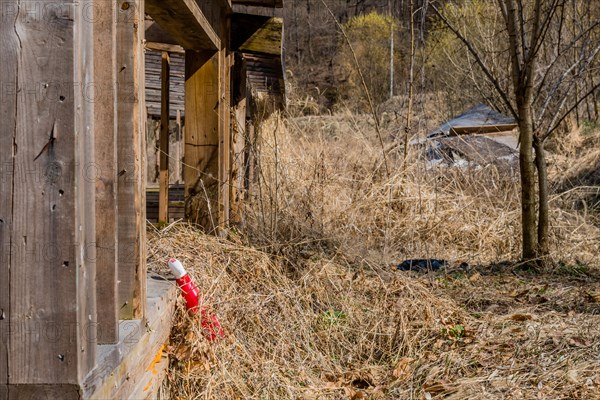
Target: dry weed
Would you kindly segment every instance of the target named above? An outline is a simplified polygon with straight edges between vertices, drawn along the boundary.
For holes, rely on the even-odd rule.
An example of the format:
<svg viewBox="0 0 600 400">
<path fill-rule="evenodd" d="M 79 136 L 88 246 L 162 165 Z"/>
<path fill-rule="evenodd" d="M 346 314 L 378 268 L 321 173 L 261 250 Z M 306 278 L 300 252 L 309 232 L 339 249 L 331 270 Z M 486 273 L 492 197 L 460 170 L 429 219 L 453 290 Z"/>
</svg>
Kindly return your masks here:
<svg viewBox="0 0 600 400">
<path fill-rule="evenodd" d="M 427 169 L 414 148 L 404 155 L 401 135 L 390 131 L 387 141 L 393 174 L 387 179 L 372 121 L 346 113 L 326 117 L 274 118 L 263 125 L 254 189 L 249 198 L 241 235 L 232 229 L 227 240 L 204 235 L 188 224 L 176 224 L 149 232 L 150 269 L 165 273 L 164 259 L 178 256 L 190 271 L 226 329 L 228 339 L 210 345 L 180 307 L 172 336 L 171 361 L 167 391 L 172 398 L 191 399 L 384 399 L 600 398 L 600 287 L 598 278 L 600 229 L 573 208 L 561 208 L 556 196 L 552 205 L 552 256 L 557 266 L 540 274 L 521 275 L 514 268 L 520 249 L 519 187 L 516 175 L 493 165 L 475 169 Z M 393 266 L 404 258 L 446 258 L 452 267 L 437 274 L 417 275 L 397 271 Z M 470 263 L 471 269 L 456 268 L 460 261 Z"/>
</svg>

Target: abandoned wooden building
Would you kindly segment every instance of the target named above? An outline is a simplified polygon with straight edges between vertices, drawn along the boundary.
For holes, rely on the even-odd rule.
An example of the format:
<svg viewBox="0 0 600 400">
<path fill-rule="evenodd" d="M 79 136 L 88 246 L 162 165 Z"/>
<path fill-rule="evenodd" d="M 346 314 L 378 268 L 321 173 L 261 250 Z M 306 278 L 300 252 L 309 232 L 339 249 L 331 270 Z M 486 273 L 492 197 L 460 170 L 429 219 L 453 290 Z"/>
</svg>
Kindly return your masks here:
<svg viewBox="0 0 600 400">
<path fill-rule="evenodd" d="M 168 361 L 162 352 L 170 331 L 176 288 L 172 283 L 149 277 L 146 266 L 146 194 L 157 197 L 156 219 L 160 221 L 183 217 L 218 235 L 240 219 L 244 197 L 251 185 L 252 143 L 255 139 L 259 107 L 272 110 L 284 105 L 281 0 L 135 0 L 63 2 L 3 0 L 0 8 L 0 173 L 0 399 L 153 398 Z M 169 216 L 169 181 L 176 199 L 185 205 Z"/>
</svg>

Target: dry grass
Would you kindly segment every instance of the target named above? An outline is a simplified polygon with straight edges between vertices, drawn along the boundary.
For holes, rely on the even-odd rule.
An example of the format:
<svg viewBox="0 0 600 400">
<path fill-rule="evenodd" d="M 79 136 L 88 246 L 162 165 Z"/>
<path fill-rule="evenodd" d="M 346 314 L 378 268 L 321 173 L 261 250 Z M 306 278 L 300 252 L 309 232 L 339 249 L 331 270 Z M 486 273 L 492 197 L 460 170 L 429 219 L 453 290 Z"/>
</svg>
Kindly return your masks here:
<svg viewBox="0 0 600 400">
<path fill-rule="evenodd" d="M 552 207 L 554 267 L 539 274 L 519 272 L 514 267 L 520 250 L 517 178 L 492 166 L 476 170 L 427 170 L 412 149 L 405 157 L 402 145 L 388 155 L 395 172 L 387 177 L 382 166 L 381 150 L 368 118 L 343 115 L 270 120 L 264 125 L 254 197 L 249 200 L 242 235 L 233 230 L 227 240 L 207 236 L 185 223 L 149 232 L 150 268 L 165 273 L 164 259 L 175 256 L 183 260 L 226 329 L 227 340 L 210 345 L 180 308 L 172 339 L 172 362 L 164 397 L 187 399 L 307 399 L 516 398 L 600 398 L 600 296 L 598 247 L 600 230 L 575 211 Z M 448 271 L 422 275 L 396 271 L 392 264 L 406 258 L 437 257 L 452 261 Z M 456 266 L 465 260 L 472 266 L 466 270 Z"/>
</svg>

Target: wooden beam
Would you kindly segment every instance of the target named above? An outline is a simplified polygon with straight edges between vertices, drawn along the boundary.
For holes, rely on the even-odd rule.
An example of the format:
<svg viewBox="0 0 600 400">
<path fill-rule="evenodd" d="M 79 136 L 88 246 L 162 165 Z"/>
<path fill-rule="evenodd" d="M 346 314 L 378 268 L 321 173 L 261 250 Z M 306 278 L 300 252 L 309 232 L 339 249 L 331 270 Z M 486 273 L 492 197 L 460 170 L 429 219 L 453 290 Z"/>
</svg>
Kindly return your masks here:
<svg viewBox="0 0 600 400">
<path fill-rule="evenodd" d="M 232 224 L 241 224 L 244 200 L 245 196 L 244 183 L 244 161 L 246 154 L 246 119 L 247 107 L 246 68 L 244 60 L 239 53 L 236 53 L 232 70 L 232 91 L 233 113 L 234 119 L 232 122 L 232 156 L 230 193 L 231 203 L 230 219 Z"/>
<path fill-rule="evenodd" d="M 283 18 L 283 9 L 270 6 L 251 5 L 247 5 L 234 3 L 232 8 L 234 13 L 239 14 L 243 14 L 259 16 L 276 17 Z"/>
<path fill-rule="evenodd" d="M 282 52 L 283 28 L 283 18 L 278 18 L 258 17 L 238 14 L 234 14 L 232 21 L 232 49 L 247 53 L 255 53 L 261 55 L 269 55 L 280 56 Z"/>
<path fill-rule="evenodd" d="M 116 3 L 99 0 L 94 0 L 94 7 L 103 17 L 98 19 L 94 25 L 94 81 L 101 83 L 99 98 L 95 103 L 95 119 L 96 177 L 95 181 L 96 199 L 96 253 L 98 316 L 98 343 L 116 343 L 118 339 L 117 256 L 117 156 L 116 141 L 117 137 L 116 116 L 116 94 L 113 89 L 113 84 L 116 80 Z"/>
<path fill-rule="evenodd" d="M 162 52 L 162 59 L 161 84 L 161 126 L 159 143 L 160 156 L 159 179 L 159 209 L 158 218 L 159 222 L 168 222 L 169 180 L 169 113 L 169 93 L 170 61 L 168 52 Z"/>
<path fill-rule="evenodd" d="M 144 320 L 121 321 L 119 342 L 114 345 L 107 345 L 99 346 L 97 365 L 88 375 L 83 382 L 82 389 L 82 397 L 86 399 L 137 399 L 156 398 L 156 392 L 151 392 L 151 387 L 156 388 L 156 383 L 160 380 L 160 376 L 152 373 L 150 377 L 146 372 L 157 366 L 159 355 L 166 350 L 164 346 L 168 340 L 172 324 L 178 292 L 176 287 L 172 283 L 149 276 L 148 283 L 147 314 Z"/>
<path fill-rule="evenodd" d="M 88 167 L 94 163 L 94 102 L 84 96 L 83 88 L 93 84 L 93 44 L 93 26 L 72 5 L 53 9 L 53 18 L 71 22 L 48 25 L 48 15 L 1 7 L 2 78 L 15 83 L 19 90 L 2 91 L 6 96 L 0 104 L 0 109 L 13 111 L 17 117 L 10 126 L 3 121 L 2 137 L 10 137 L 13 162 L 12 216 L 10 230 L 10 263 L 2 267 L 10 270 L 10 304 L 8 316 L 10 327 L 8 363 L 9 369 L 9 398 L 46 398 L 60 394 L 67 399 L 78 392 L 73 389 L 94 365 L 96 345 L 95 268 L 95 224 L 94 179 L 90 177 Z M 17 68 L 12 70 L 12 61 L 4 62 L 6 58 L 16 60 Z M 64 388 L 61 392 L 49 389 L 47 385 Z"/>
<path fill-rule="evenodd" d="M 230 209 L 231 179 L 232 137 L 230 117 L 231 115 L 231 92 L 230 88 L 231 70 L 233 53 L 230 52 L 230 39 L 231 19 L 228 17 L 221 22 L 221 37 L 223 42 L 223 46 L 219 53 L 219 101 L 218 105 L 219 119 L 219 181 L 220 185 L 219 196 L 219 220 L 218 224 L 222 235 L 229 224 Z"/>
<path fill-rule="evenodd" d="M 14 22 L 17 15 L 10 16 L 5 14 L 9 9 L 17 10 L 18 0 L 3 2 L 3 7 L 0 11 L 0 19 L 4 22 L 0 23 L 0 42 L 2 54 L 0 58 L 0 74 L 2 81 L 2 90 L 0 94 L 0 154 L 0 286 L 0 399 L 6 399 L 8 395 L 8 347 L 10 320 L 10 279 L 11 251 L 12 207 L 13 189 L 15 176 L 13 156 L 17 117 L 17 87 L 18 77 L 17 72 L 20 49 L 19 39 L 16 35 Z"/>
<path fill-rule="evenodd" d="M 186 73 L 185 92 L 185 123 L 184 176 L 187 218 L 194 222 L 203 226 L 206 231 L 213 232 L 218 224 L 218 196 L 219 186 L 218 182 L 219 172 L 218 164 L 219 132 L 219 53 L 209 52 L 198 52 L 187 50 L 185 66 Z"/>
<path fill-rule="evenodd" d="M 145 48 L 149 50 L 164 52 L 180 54 L 184 54 L 186 50 L 182 47 L 178 45 L 154 42 L 145 42 Z"/>
<path fill-rule="evenodd" d="M 200 50 L 218 50 L 221 46 L 219 37 L 215 32 L 209 21 L 195 0 L 146 0 L 146 12 L 161 26 L 164 31 L 176 40 L 182 46 L 187 49 Z M 211 5 L 215 3 L 208 3 Z"/>
<path fill-rule="evenodd" d="M 118 7 L 128 12 L 120 13 L 117 25 L 117 122 L 118 126 L 117 147 L 118 191 L 117 195 L 118 207 L 118 280 L 120 319 L 131 319 L 143 316 L 143 300 L 145 293 L 144 283 L 145 271 L 145 205 L 145 114 L 143 90 L 144 75 L 143 48 L 143 32 L 138 29 L 144 19 L 143 1 L 139 0 L 119 0 Z"/>
<path fill-rule="evenodd" d="M 449 130 L 451 135 L 458 135 L 478 133 L 487 133 L 502 132 L 511 131 L 519 126 L 516 124 L 498 124 L 496 125 L 472 126 L 461 126 L 453 127 Z"/>
</svg>

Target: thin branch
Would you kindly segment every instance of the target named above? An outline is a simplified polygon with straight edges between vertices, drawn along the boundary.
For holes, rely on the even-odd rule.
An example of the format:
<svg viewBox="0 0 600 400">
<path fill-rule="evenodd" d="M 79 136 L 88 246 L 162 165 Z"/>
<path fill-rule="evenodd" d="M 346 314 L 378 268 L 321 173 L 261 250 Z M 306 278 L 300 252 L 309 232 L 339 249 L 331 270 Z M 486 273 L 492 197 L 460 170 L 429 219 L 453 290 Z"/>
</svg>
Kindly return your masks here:
<svg viewBox="0 0 600 400">
<path fill-rule="evenodd" d="M 565 112 L 557 122 L 546 131 L 541 137 L 541 141 L 543 142 L 559 127 L 569 114 L 575 110 L 579 105 L 583 101 L 588 97 L 594 93 L 600 86 L 600 82 L 599 84 L 594 85 L 591 90 L 581 97 L 570 109 Z"/>
<path fill-rule="evenodd" d="M 388 178 L 389 178 L 390 174 L 387 157 L 377 114 L 367 85 L 355 52 L 349 38 L 346 33 L 342 25 L 340 24 L 335 15 L 325 1 L 326 0 L 321 0 L 321 2 L 333 19 L 349 47 L 357 70 L 360 77 L 362 86 L 367 98 L 371 113 L 374 119 L 375 126 L 382 152 L 385 170 Z"/>
<path fill-rule="evenodd" d="M 472 55 L 477 63 L 494 87 L 511 113 L 514 118 L 518 120 L 518 115 L 511 103 L 506 93 L 502 89 L 497 79 L 496 79 L 482 59 L 478 52 L 464 36 L 445 18 L 433 4 L 430 5 L 436 14 L 453 33 L 460 40 L 464 43 L 468 50 Z"/>
</svg>

